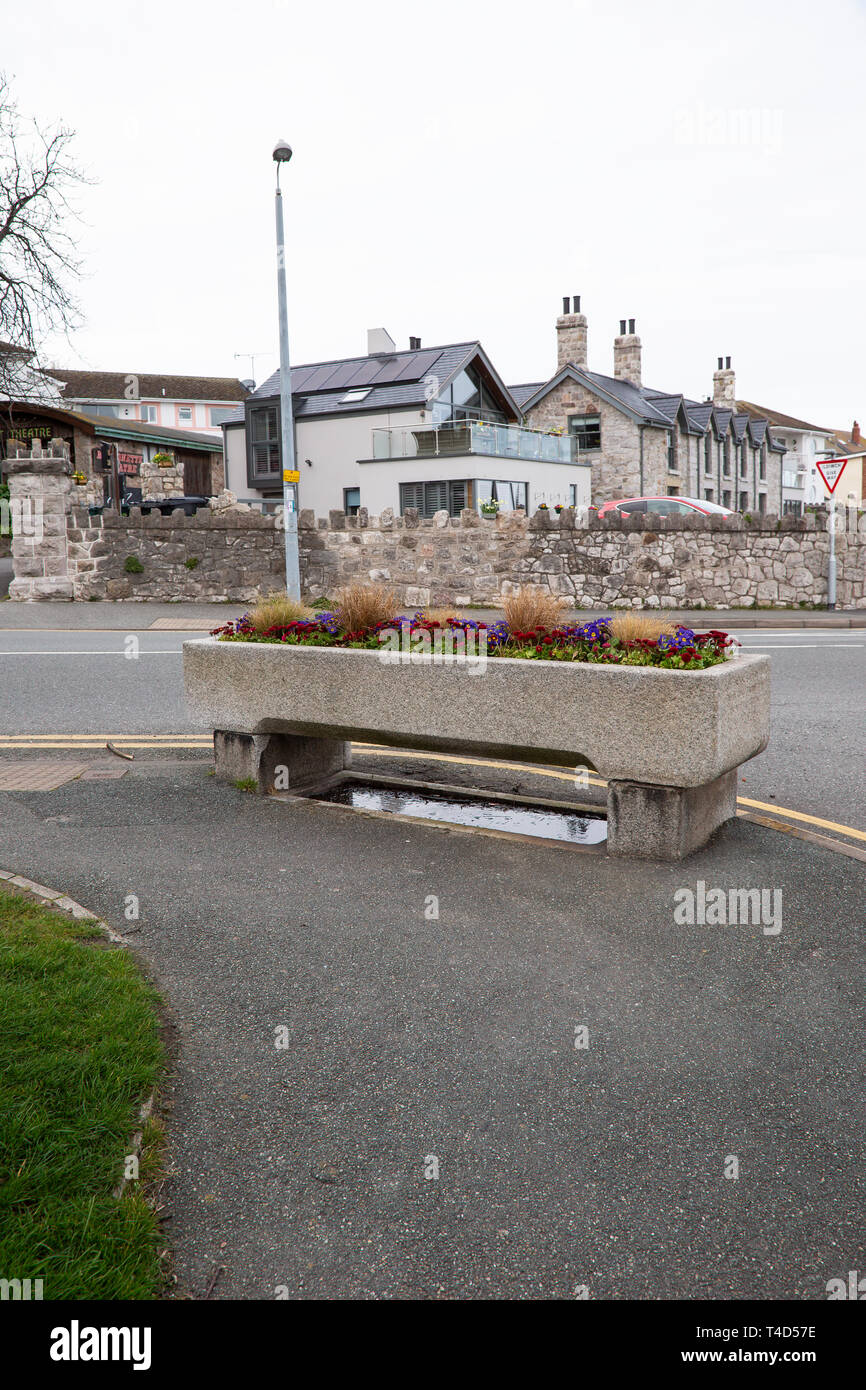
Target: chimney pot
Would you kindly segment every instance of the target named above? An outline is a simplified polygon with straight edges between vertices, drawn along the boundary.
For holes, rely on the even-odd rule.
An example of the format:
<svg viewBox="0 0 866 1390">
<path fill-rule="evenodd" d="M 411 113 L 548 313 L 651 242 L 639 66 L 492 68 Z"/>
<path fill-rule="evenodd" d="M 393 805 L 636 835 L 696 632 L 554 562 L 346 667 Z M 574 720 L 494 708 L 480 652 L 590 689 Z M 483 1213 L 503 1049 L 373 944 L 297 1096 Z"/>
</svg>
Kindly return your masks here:
<svg viewBox="0 0 866 1390">
<path fill-rule="evenodd" d="M 563 314 L 567 316 L 570 312 L 570 297 L 563 297 Z"/>
<path fill-rule="evenodd" d="M 634 333 L 634 320 L 620 320 L 620 336 L 614 340 L 614 377 L 637 385 L 641 385 L 641 343 Z M 629 329 L 629 336 L 625 337 L 627 325 Z"/>
<path fill-rule="evenodd" d="M 724 365 L 723 358 L 719 356 L 718 361 L 718 370 L 722 370 Z"/>
<path fill-rule="evenodd" d="M 576 313 L 580 313 L 580 296 L 574 296 L 573 300 L 574 312 Z"/>
<path fill-rule="evenodd" d="M 855 420 L 853 424 L 851 439 L 852 445 L 860 445 L 861 441 L 861 432 L 859 423 Z"/>
<path fill-rule="evenodd" d="M 725 363 L 726 369 L 731 369 L 731 356 L 726 356 Z"/>
</svg>

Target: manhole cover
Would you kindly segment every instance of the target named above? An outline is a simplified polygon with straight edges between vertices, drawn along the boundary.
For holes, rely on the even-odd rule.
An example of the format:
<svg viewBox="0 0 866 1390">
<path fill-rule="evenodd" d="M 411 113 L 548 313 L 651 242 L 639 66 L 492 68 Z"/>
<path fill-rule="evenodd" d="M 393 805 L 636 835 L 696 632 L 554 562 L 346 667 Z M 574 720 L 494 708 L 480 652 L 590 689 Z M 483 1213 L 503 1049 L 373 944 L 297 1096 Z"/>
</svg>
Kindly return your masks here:
<svg viewBox="0 0 866 1390">
<path fill-rule="evenodd" d="M 88 769 L 87 762 L 66 762 L 31 759 L 22 762 L 0 764 L 0 791 L 46 791 L 55 789 L 76 778 Z"/>
</svg>

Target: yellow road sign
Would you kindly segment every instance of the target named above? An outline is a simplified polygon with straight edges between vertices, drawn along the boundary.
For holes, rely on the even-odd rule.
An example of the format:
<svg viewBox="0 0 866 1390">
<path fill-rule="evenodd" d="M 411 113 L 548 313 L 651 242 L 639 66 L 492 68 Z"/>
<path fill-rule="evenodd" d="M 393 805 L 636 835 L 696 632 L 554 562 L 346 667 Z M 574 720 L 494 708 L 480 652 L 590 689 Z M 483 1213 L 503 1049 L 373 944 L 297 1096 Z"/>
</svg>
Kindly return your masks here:
<svg viewBox="0 0 866 1390">
<path fill-rule="evenodd" d="M 283 481 L 287 483 L 299 483 L 300 473 L 298 470 L 291 470 L 285 469 L 283 472 Z"/>
</svg>

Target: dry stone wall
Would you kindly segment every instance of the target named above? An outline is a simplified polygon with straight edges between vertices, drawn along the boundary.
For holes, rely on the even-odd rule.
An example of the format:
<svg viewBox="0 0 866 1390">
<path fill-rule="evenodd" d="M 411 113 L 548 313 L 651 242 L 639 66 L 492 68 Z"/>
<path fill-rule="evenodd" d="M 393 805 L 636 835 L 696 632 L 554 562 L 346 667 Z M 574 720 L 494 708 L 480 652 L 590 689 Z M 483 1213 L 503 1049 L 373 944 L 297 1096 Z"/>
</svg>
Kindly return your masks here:
<svg viewBox="0 0 866 1390">
<path fill-rule="evenodd" d="M 411 510 L 401 517 L 388 510 L 371 518 L 363 508 L 358 515 L 300 513 L 298 530 L 303 589 L 313 598 L 332 597 L 341 584 L 379 580 L 394 587 L 401 606 L 495 604 L 517 585 L 534 581 L 571 600 L 577 608 L 654 607 L 702 608 L 823 606 L 826 602 L 829 537 L 826 512 L 798 517 L 614 516 L 578 522 L 573 512 L 538 512 L 528 520 L 521 511 L 486 519 L 468 510 L 453 518 L 443 511 L 426 520 Z M 12 601 L 50 598 L 252 602 L 259 594 L 284 586 L 284 537 L 280 516 L 265 516 L 225 494 L 191 517 L 176 509 L 168 516 L 132 507 L 127 517 L 110 510 L 93 515 L 79 505 L 63 449 L 9 459 L 11 498 L 40 524 L 13 539 Z M 866 516 L 840 507 L 836 537 L 839 608 L 866 608 Z"/>
</svg>

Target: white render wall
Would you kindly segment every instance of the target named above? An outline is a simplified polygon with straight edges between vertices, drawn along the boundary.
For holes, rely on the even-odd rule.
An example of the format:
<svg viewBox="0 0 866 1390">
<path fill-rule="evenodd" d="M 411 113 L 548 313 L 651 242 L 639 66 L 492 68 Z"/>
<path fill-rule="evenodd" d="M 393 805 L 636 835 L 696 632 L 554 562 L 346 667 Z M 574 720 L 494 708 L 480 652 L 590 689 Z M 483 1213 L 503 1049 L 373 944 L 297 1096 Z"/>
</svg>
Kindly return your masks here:
<svg viewBox="0 0 866 1390">
<path fill-rule="evenodd" d="M 399 486 L 400 482 L 420 482 L 444 480 L 497 480 L 528 483 L 528 510 L 533 513 L 543 501 L 552 509 L 559 502 L 569 506 L 569 488 L 572 483 L 577 485 L 576 506 L 589 507 L 591 469 L 589 465 L 559 464 L 473 454 L 422 458 L 366 461 L 360 465 L 361 481 L 361 505 L 368 508 L 370 515 L 377 515 L 390 506 L 397 515 L 400 511 Z"/>
<path fill-rule="evenodd" d="M 382 412 L 296 420 L 296 452 L 299 474 L 299 508 L 310 509 L 324 517 L 332 510 L 343 510 L 343 488 L 360 487 L 360 503 L 372 516 L 391 506 L 399 514 L 399 482 L 493 479 L 528 483 L 530 511 L 545 501 L 551 509 L 557 502 L 568 505 L 570 484 L 577 484 L 577 506 L 590 503 L 590 466 L 501 458 L 478 454 L 396 459 L 373 459 L 373 429 L 381 428 L 410 430 L 430 423 L 428 416 L 417 408 L 406 411 Z M 244 427 L 239 425 L 226 428 L 226 486 L 240 498 L 261 496 L 247 483 Z"/>
</svg>

